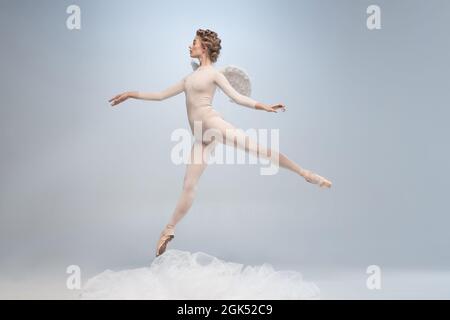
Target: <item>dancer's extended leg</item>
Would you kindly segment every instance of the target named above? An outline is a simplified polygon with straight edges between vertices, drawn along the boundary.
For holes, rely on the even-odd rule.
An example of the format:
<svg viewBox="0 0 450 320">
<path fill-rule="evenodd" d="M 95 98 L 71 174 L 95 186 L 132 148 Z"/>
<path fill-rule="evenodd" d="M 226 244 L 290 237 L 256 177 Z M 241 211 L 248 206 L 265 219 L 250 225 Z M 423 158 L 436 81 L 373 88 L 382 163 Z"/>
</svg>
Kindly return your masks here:
<svg viewBox="0 0 450 320">
<path fill-rule="evenodd" d="M 266 148 L 245 134 L 243 130 L 237 128 L 230 123 L 219 117 L 214 117 L 213 119 L 209 119 L 207 123 L 209 128 L 214 128 L 219 130 L 223 138 L 222 142 L 232 146 L 237 147 L 251 153 L 256 156 L 271 160 L 278 159 L 279 166 L 298 174 L 303 177 L 309 182 L 314 183 L 318 183 L 324 187 L 330 187 L 331 183 L 326 179 L 303 168 L 282 153 L 269 148 Z"/>
</svg>

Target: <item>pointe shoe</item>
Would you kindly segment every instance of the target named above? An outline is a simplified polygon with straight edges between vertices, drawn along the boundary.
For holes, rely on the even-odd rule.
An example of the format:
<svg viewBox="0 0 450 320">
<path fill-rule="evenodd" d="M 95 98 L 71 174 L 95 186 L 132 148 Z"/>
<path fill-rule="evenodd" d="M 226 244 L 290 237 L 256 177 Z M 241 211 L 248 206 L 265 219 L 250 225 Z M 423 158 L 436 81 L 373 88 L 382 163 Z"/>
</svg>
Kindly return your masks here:
<svg viewBox="0 0 450 320">
<path fill-rule="evenodd" d="M 309 170 L 302 170 L 302 175 L 305 179 L 307 181 L 314 184 L 318 184 L 320 188 L 330 188 L 332 184 L 330 181 L 319 175 L 314 173 Z"/>
<path fill-rule="evenodd" d="M 167 225 L 163 231 L 161 233 L 160 238 L 157 245 L 156 256 L 157 257 L 165 252 L 168 242 L 172 240 L 174 237 L 174 227 L 170 225 Z"/>
</svg>

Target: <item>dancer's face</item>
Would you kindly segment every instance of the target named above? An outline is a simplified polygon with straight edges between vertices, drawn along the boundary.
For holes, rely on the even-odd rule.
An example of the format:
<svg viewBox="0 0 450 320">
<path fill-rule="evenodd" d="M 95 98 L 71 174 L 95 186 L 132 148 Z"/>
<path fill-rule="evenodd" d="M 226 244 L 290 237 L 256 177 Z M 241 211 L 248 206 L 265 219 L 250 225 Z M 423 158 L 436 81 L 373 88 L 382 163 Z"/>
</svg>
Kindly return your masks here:
<svg viewBox="0 0 450 320">
<path fill-rule="evenodd" d="M 190 56 L 190 57 L 194 58 L 198 58 L 204 54 L 205 54 L 206 50 L 206 49 L 202 47 L 202 45 L 200 37 L 196 36 L 193 40 L 192 44 L 189 46 Z"/>
</svg>

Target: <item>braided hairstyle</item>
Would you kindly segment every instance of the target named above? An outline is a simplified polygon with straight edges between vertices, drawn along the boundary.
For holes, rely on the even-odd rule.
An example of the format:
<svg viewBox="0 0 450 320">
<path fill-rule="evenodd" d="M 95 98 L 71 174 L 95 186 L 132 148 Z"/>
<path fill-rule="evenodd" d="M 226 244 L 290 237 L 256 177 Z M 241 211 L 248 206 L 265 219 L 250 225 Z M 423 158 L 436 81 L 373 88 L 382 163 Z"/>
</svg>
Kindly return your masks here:
<svg viewBox="0 0 450 320">
<path fill-rule="evenodd" d="M 196 31 L 196 35 L 200 37 L 203 46 L 206 47 L 207 51 L 212 62 L 215 63 L 220 54 L 221 47 L 220 42 L 221 44 L 221 40 L 218 36 L 217 33 L 211 30 L 207 29 L 199 29 Z"/>
</svg>

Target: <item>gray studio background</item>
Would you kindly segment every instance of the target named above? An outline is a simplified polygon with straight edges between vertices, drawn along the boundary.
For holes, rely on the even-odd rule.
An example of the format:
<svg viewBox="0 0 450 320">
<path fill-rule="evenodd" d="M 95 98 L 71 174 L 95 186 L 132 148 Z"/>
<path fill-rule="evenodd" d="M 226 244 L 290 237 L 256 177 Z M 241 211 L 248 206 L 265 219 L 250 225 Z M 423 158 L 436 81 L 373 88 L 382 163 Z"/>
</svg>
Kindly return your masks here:
<svg viewBox="0 0 450 320">
<path fill-rule="evenodd" d="M 230 103 L 224 93 L 217 91 L 213 106 L 239 128 L 280 128 L 280 150 L 297 163 L 330 179 L 334 186 L 326 191 L 283 169 L 275 176 L 261 176 L 257 165 L 212 165 L 203 173 L 192 209 L 179 224 L 170 248 L 193 252 L 202 251 L 228 261 L 250 264 L 272 263 L 275 267 L 287 266 L 329 268 L 349 266 L 363 269 L 372 264 L 386 267 L 449 269 L 450 261 L 448 186 L 450 153 L 448 149 L 449 51 L 448 25 L 450 17 L 449 1 L 194 1 L 0 1 L 1 72 L 0 263 L 2 278 L 16 279 L 52 269 L 63 274 L 70 263 L 92 271 L 148 266 L 152 262 L 159 234 L 172 213 L 181 190 L 185 166 L 171 163 L 171 132 L 178 128 L 189 129 L 184 101 L 184 93 L 161 102 L 130 100 L 112 109 L 107 100 L 117 93 L 130 90 L 158 91 L 170 86 L 192 71 L 188 49 L 198 27 L 217 31 L 222 40 L 222 51 L 216 67 L 234 64 L 245 68 L 252 77 L 254 99 L 267 103 L 286 103 L 287 113 L 264 113 Z M 382 30 L 371 31 L 366 28 L 366 7 L 377 3 L 381 8 Z M 81 30 L 71 31 L 66 28 L 67 8 L 71 3 L 81 6 Z"/>
</svg>

